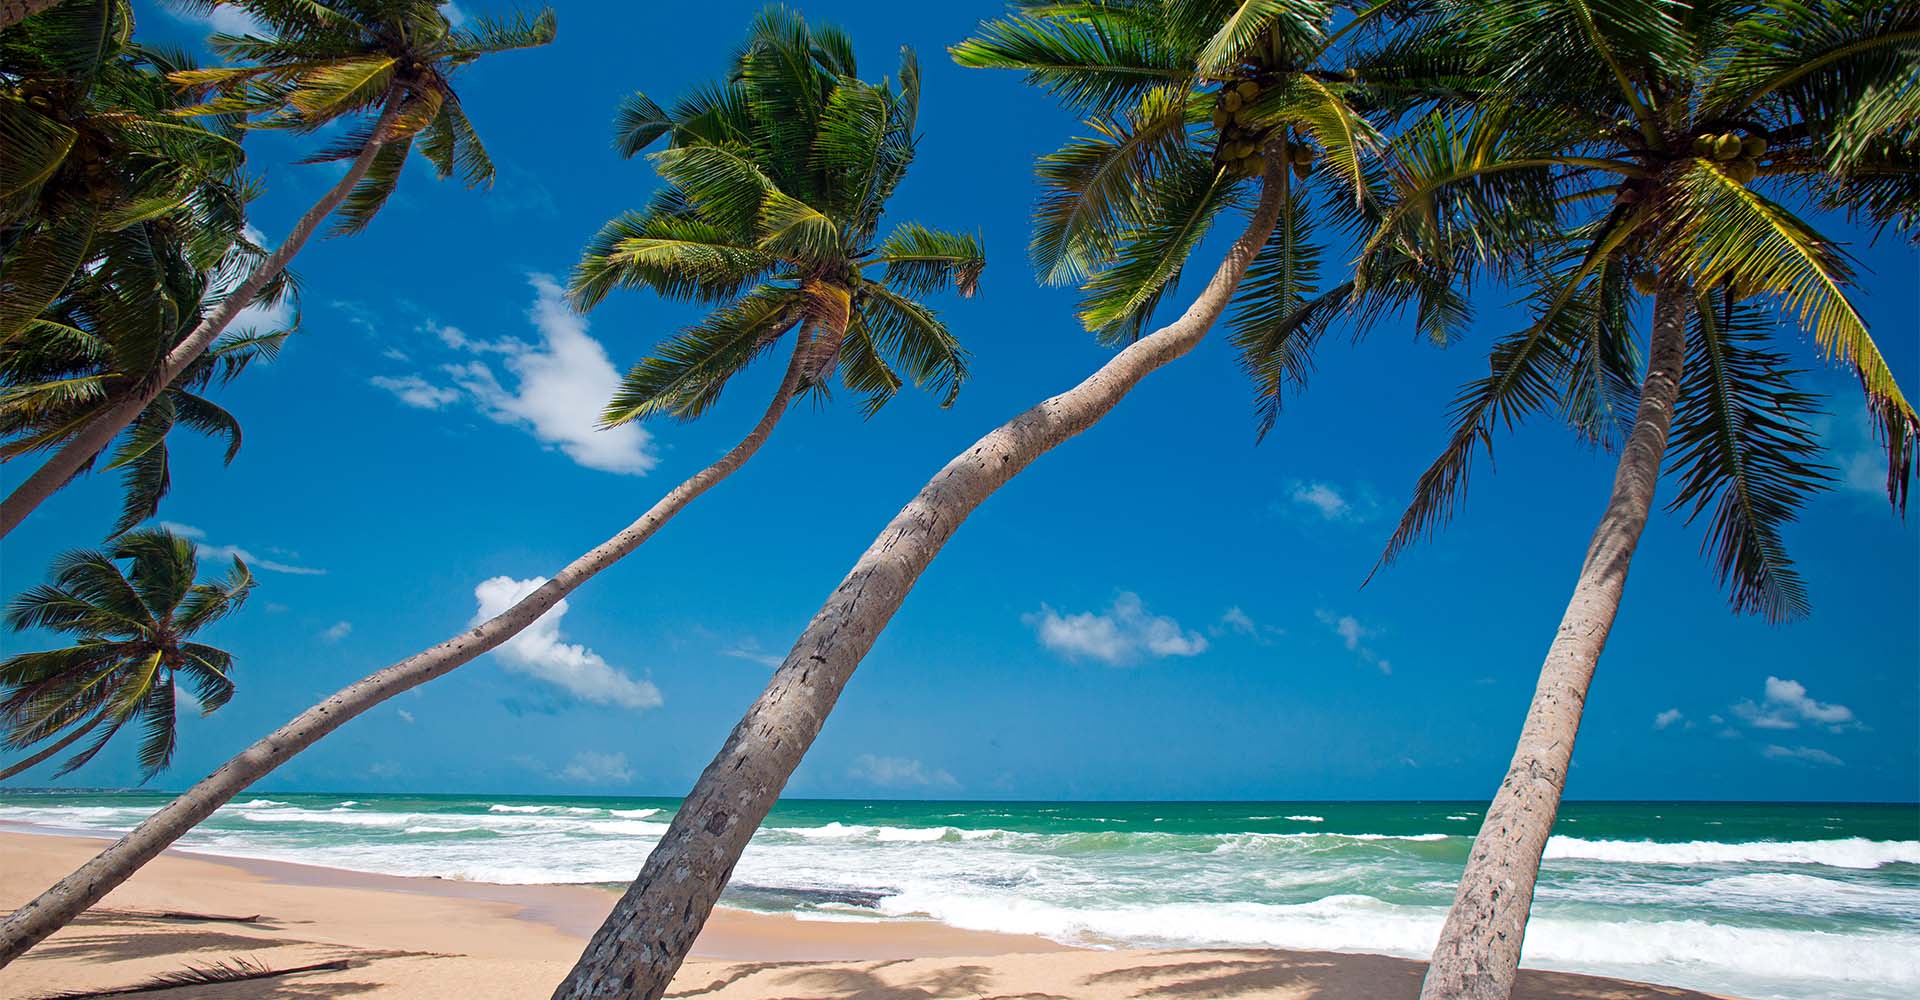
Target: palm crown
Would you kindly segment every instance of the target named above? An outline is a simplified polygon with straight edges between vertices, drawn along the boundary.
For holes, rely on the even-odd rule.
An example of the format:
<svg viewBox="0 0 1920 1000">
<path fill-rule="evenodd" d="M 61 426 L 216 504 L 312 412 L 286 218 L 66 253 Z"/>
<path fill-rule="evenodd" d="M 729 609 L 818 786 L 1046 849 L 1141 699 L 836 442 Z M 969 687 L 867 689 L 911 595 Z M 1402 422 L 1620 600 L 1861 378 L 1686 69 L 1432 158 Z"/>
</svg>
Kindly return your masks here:
<svg viewBox="0 0 1920 1000">
<path fill-rule="evenodd" d="M 0 132 L 7 144 L 7 168 L 0 180 L 0 251 L 6 259 L 0 282 L 0 343 L 15 341 L 82 274 L 95 283 L 116 283 L 123 291 L 121 322 L 152 327 L 172 305 L 154 260 L 156 242 L 176 243 L 198 267 L 236 269 L 258 260 L 260 252 L 243 238 L 244 204 L 254 192 L 238 171 L 244 158 L 232 118 L 217 116 L 190 123 L 176 117 L 184 102 L 165 74 L 193 68 L 189 58 L 132 43 L 132 12 L 124 0 L 64 3 L 0 33 Z M 264 291 L 269 303 L 285 291 L 289 283 L 277 280 Z"/>
<path fill-rule="evenodd" d="M 1359 299 L 1355 282 L 1320 283 L 1322 244 L 1314 230 L 1310 198 L 1319 192 L 1321 213 L 1357 223 L 1378 214 L 1375 153 L 1384 142 L 1364 115 L 1378 100 L 1354 66 L 1368 58 L 1353 41 L 1386 21 L 1397 0 L 1366 2 L 1219 0 L 1088 0 L 1066 3 L 1033 1 L 951 49 L 962 66 L 1017 69 L 1080 114 L 1092 133 L 1041 159 L 1038 172 L 1044 188 L 1030 248 L 1043 281 L 1085 286 L 1081 319 L 1108 343 L 1136 338 L 1222 211 L 1242 206 L 1263 164 L 1275 160 L 1283 198 L 1279 222 L 1236 292 L 1232 335 L 1255 387 L 1261 433 L 1276 420 L 1283 391 L 1305 379 L 1316 339 L 1343 309 L 1367 322 L 1407 302 L 1418 308 L 1420 328 L 1439 341 L 1449 339 L 1463 312 L 1459 295 L 1412 258 L 1379 255 L 1368 298 Z"/>
<path fill-rule="evenodd" d="M 139 385 L 173 346 L 190 334 L 231 285 L 223 268 L 198 268 L 179 244 L 155 237 L 150 242 L 148 268 L 155 272 L 164 308 L 134 308 L 155 289 L 108 279 L 99 271 L 77 278 L 55 304 L 26 328 L 27 335 L 0 347 L 0 460 L 58 447 Z M 123 470 L 123 510 L 113 529 L 117 535 L 154 514 L 170 486 L 167 436 L 176 425 L 226 440 L 225 461 L 233 461 L 243 437 L 237 419 L 203 395 L 212 384 L 229 382 L 255 360 L 273 360 L 290 331 L 247 331 L 223 337 L 158 394 L 132 423 L 105 468 Z"/>
<path fill-rule="evenodd" d="M 439 0 L 214 0 L 204 6 L 230 6 L 243 10 L 262 25 L 263 35 L 213 35 L 208 42 L 215 52 L 240 65 L 178 72 L 172 78 L 192 94 L 214 96 L 198 110 L 204 114 L 252 116 L 245 127 L 309 133 L 344 119 L 358 119 L 343 136 L 301 162 L 352 160 L 371 142 L 380 146 L 366 174 L 340 208 L 335 233 L 351 233 L 364 228 L 394 190 L 409 153 L 416 145 L 442 179 L 457 173 L 470 187 L 490 183 L 495 169 L 452 84 L 456 72 L 485 55 L 548 44 L 555 36 L 556 18 L 551 10 L 503 19 L 476 16 L 459 29 L 450 24 Z"/>
<path fill-rule="evenodd" d="M 1638 353 L 1628 322 L 1634 295 L 1666 290 L 1686 298 L 1692 317 L 1671 462 L 1682 486 L 1670 505 L 1694 517 L 1712 509 L 1707 545 L 1736 607 L 1784 620 L 1805 612 L 1806 596 L 1781 543 L 1780 528 L 1827 479 L 1809 423 L 1818 401 L 1797 389 L 1787 358 L 1764 344 L 1776 316 L 1791 316 L 1810 329 L 1826 357 L 1852 365 L 1889 454 L 1889 499 L 1903 507 L 1918 422 L 1848 295 L 1852 274 L 1845 252 L 1780 200 L 1849 213 L 1868 223 L 1913 226 L 1920 203 L 1920 90 L 1913 86 L 1920 44 L 1920 10 L 1865 2 L 1773 6 L 1621 0 L 1597 15 L 1588 5 L 1555 0 L 1435 4 L 1431 28 L 1403 53 L 1401 84 L 1440 97 L 1394 144 L 1396 204 L 1384 213 L 1362 256 L 1389 252 L 1431 257 L 1471 240 L 1475 263 L 1519 275 L 1532 289 L 1534 323 L 1494 345 L 1491 375 L 1466 387 L 1455 402 L 1453 441 L 1422 478 L 1385 558 L 1443 523 L 1463 489 L 1474 452 L 1497 426 L 1555 406 L 1586 434 L 1605 440 L 1633 410 Z"/>
<path fill-rule="evenodd" d="M 591 240 L 572 278 L 575 305 L 590 309 L 615 287 L 639 286 L 667 296 L 719 303 L 710 317 L 673 337 L 631 370 L 605 412 L 610 424 L 662 413 L 690 420 L 707 411 L 732 376 L 796 326 L 805 388 L 822 391 L 834 370 L 872 413 L 908 382 L 934 391 L 946 406 L 967 378 L 966 354 L 922 297 L 949 288 L 972 295 L 986 262 L 978 238 L 907 222 L 878 237 L 885 208 L 914 156 L 920 72 L 911 50 L 902 50 L 898 84 L 860 81 L 850 39 L 832 26 L 810 26 L 798 15 L 774 6 L 757 17 L 727 79 L 701 87 L 666 110 L 641 93 L 626 99 L 617 122 L 616 147 L 632 157 L 664 137 L 669 147 L 650 156 L 665 183 L 647 209 L 612 220 Z"/>
<path fill-rule="evenodd" d="M 192 640 L 196 634 L 240 608 L 254 585 L 246 566 L 237 558 L 223 581 L 197 584 L 198 563 L 193 542 L 164 530 L 148 529 L 123 535 L 108 551 L 73 551 L 55 562 L 53 582 L 30 589 L 12 601 L 5 620 L 13 629 L 41 628 L 79 637 L 74 646 L 15 655 L 0 665 L 0 723 L 6 727 L 5 745 L 14 750 L 30 746 L 68 729 L 103 729 L 61 769 L 64 774 L 90 761 L 127 723 L 138 722 L 143 733 L 138 755 L 143 781 L 167 766 L 176 747 L 176 683 L 185 683 L 205 714 L 222 706 L 233 696 L 230 653 Z"/>
</svg>

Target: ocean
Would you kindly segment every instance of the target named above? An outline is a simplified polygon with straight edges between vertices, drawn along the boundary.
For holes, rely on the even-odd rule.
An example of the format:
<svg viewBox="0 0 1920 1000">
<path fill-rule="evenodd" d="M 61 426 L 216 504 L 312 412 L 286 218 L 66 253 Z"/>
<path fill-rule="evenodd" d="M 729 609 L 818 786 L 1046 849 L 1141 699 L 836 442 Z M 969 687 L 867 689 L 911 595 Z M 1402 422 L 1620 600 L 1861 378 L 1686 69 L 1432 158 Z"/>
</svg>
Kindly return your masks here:
<svg viewBox="0 0 1920 1000">
<path fill-rule="evenodd" d="M 1078 945 L 1147 947 L 1268 946 L 1428 956 L 1484 809 L 1484 802 L 1098 803 L 781 801 L 744 855 L 724 903 L 827 920 L 932 918 L 958 927 L 1035 934 Z M 1528 966 L 1623 977 L 1767 1000 L 1875 1000 L 1920 996 L 1920 805 L 1580 802 L 1566 804 L 1548 848 L 1524 953 Z M 627 883 L 667 824 L 677 799 L 275 794 L 232 803 L 180 842 L 183 849 L 401 875 L 426 875 L 504 883 Z M 170 797 L 161 792 L 0 792 L 0 820 L 68 831 L 124 831 Z"/>
</svg>

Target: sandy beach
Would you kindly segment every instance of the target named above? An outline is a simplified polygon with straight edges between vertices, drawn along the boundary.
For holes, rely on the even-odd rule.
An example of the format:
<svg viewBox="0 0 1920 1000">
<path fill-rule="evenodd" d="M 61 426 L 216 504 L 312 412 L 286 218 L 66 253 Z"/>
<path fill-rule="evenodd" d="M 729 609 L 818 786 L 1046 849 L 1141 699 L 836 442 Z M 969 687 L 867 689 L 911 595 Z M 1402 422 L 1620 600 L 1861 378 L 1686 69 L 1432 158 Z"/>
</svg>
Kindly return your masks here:
<svg viewBox="0 0 1920 1000">
<path fill-rule="evenodd" d="M 124 987 L 188 967 L 244 959 L 275 970 L 340 961 L 346 967 L 222 985 L 177 987 L 153 995 L 196 1000 L 392 997 L 472 1000 L 547 996 L 614 901 L 611 892 L 580 886 L 514 886 L 372 875 L 311 866 L 168 852 L 93 910 L 0 974 L 0 999 L 21 1000 L 66 992 Z M 669 996 L 738 1000 L 1016 1000 L 1117 1000 L 1146 997 L 1372 1000 L 1417 996 L 1421 967 L 1416 961 L 1367 955 L 1259 950 L 1138 951 L 1070 949 L 1040 938 L 966 931 L 928 922 L 807 920 L 722 909 L 711 920 Z M 101 842 L 86 838 L 0 832 L 0 905 L 12 908 L 83 861 Z M 1708 994 L 1583 976 L 1527 971 L 1518 996 L 1533 1000 L 1708 1000 Z"/>
</svg>

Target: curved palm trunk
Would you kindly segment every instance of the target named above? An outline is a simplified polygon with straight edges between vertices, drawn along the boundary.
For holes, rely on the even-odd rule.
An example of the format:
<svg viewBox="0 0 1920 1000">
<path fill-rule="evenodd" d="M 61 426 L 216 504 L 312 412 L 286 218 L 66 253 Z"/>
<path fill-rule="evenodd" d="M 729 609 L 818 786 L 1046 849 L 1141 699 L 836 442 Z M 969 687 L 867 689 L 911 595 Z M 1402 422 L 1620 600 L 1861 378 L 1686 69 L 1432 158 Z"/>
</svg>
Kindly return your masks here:
<svg viewBox="0 0 1920 1000">
<path fill-rule="evenodd" d="M 986 435 L 946 465 L 891 522 L 851 570 L 790 650 L 783 664 L 698 780 L 640 873 L 554 994 L 555 1000 L 661 997 L 680 966 L 748 842 L 807 751 L 852 673 L 935 555 L 974 509 L 1036 458 L 1098 422 L 1144 377 L 1195 347 L 1225 308 L 1249 264 L 1273 231 L 1282 201 L 1282 187 L 1269 169 L 1260 205 L 1204 290 L 1177 321 L 1126 348 L 1079 385 L 1041 403 Z"/>
<path fill-rule="evenodd" d="M 0 781 L 4 781 L 41 763 L 65 749 L 98 726 L 105 717 L 105 713 L 97 713 L 85 724 L 73 730 L 50 746 L 19 762 L 0 771 Z"/>
<path fill-rule="evenodd" d="M 0 0 L 0 29 L 4 29 L 20 22 L 60 2 L 60 0 Z"/>
<path fill-rule="evenodd" d="M 1556 817 L 1587 693 L 1620 603 L 1630 563 L 1650 513 L 1680 384 L 1689 307 L 1685 290 L 1667 286 L 1655 299 L 1649 365 L 1632 429 L 1620 457 L 1609 503 L 1595 532 L 1569 605 L 1547 654 L 1512 762 L 1479 832 L 1424 981 L 1420 1000 L 1508 1000 L 1513 991 L 1541 856 Z"/>
<path fill-rule="evenodd" d="M 226 802 L 296 754 L 355 717 L 398 694 L 436 678 L 492 650 L 522 631 L 575 589 L 640 546 L 690 502 L 740 468 L 766 442 L 802 382 L 808 339 L 803 331 L 775 397 L 751 432 L 718 460 L 680 484 L 625 529 L 566 566 L 542 586 L 496 617 L 345 687 L 238 754 L 73 873 L 12 914 L 0 927 L 0 968 L 64 926 Z"/>
<path fill-rule="evenodd" d="M 134 393 L 87 424 L 0 503 L 0 538 L 4 538 L 31 512 L 70 481 L 159 395 L 213 344 L 231 322 L 287 266 L 321 224 L 363 178 L 383 143 L 371 140 L 352 162 L 345 176 L 303 214 L 291 232 L 266 260 L 183 340 L 168 353 L 159 372 Z M 389 100 L 372 134 L 378 140 L 399 110 L 398 100 Z"/>
</svg>

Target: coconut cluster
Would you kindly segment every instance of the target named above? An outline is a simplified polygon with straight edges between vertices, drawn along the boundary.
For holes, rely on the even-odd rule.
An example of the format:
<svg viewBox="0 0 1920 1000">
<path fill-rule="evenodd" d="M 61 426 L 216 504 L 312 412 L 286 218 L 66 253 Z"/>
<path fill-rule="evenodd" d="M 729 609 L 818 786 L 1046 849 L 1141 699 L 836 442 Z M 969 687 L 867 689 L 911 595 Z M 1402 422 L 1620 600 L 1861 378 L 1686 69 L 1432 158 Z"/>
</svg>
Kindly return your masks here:
<svg viewBox="0 0 1920 1000">
<path fill-rule="evenodd" d="M 1694 137 L 1691 150 L 1696 158 L 1716 160 L 1725 164 L 1724 173 L 1743 184 L 1751 183 L 1758 174 L 1758 161 L 1769 150 L 1766 139 L 1756 136 L 1743 137 L 1736 133 L 1729 132 L 1717 135 L 1704 133 Z"/>
<path fill-rule="evenodd" d="M 1245 112 L 1263 90 L 1256 80 L 1226 81 L 1216 94 L 1216 105 L 1211 119 L 1220 137 L 1214 154 L 1215 161 L 1243 176 L 1254 175 L 1264 167 L 1267 131 L 1250 125 L 1244 119 Z M 1294 144 L 1289 147 L 1289 162 L 1297 177 L 1303 180 L 1312 172 L 1313 152 L 1304 145 Z"/>
</svg>

